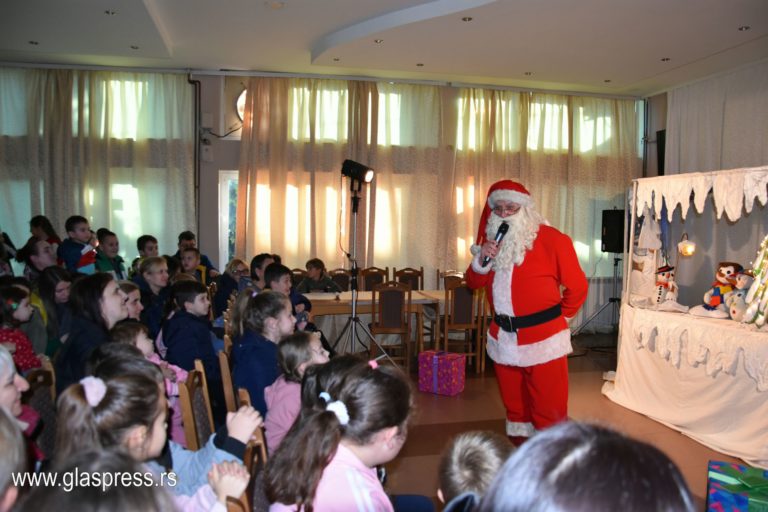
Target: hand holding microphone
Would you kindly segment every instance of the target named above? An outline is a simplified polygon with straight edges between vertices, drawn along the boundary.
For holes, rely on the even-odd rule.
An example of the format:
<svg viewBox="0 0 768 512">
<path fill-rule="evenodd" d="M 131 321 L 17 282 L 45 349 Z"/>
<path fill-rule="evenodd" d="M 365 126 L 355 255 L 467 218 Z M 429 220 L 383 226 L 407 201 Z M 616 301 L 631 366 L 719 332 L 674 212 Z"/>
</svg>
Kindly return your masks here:
<svg viewBox="0 0 768 512">
<path fill-rule="evenodd" d="M 502 222 L 497 231 L 494 241 L 497 245 L 502 241 L 508 230 L 510 226 L 506 222 Z M 485 256 L 482 261 L 481 264 L 482 267 L 486 267 L 489 263 L 492 257 L 489 256 Z"/>
</svg>

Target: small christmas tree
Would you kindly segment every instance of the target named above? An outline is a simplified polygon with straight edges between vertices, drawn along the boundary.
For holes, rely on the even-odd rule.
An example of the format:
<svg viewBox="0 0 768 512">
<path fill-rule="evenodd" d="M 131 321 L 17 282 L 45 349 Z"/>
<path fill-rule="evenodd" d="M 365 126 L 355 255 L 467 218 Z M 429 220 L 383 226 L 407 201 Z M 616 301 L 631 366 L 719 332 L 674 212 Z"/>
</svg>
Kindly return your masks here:
<svg viewBox="0 0 768 512">
<path fill-rule="evenodd" d="M 748 323 L 753 323 L 759 328 L 763 327 L 766 322 L 766 315 L 768 315 L 768 236 L 766 236 L 760 245 L 753 269 L 755 279 L 747 294 L 746 298 L 747 308 L 745 312 L 743 322 Z"/>
</svg>

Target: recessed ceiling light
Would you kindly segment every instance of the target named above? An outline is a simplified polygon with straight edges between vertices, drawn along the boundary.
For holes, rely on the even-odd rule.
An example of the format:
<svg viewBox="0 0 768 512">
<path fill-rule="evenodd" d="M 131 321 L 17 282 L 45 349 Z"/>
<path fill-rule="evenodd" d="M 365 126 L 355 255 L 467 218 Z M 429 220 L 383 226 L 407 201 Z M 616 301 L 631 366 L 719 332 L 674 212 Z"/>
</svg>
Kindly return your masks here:
<svg viewBox="0 0 768 512">
<path fill-rule="evenodd" d="M 532 74 L 532 72 L 528 71 L 524 72 L 524 75 L 527 76 L 531 76 Z"/>
<path fill-rule="evenodd" d="M 281 1 L 266 1 L 265 0 L 264 5 L 273 10 L 279 10 L 284 8 L 285 6 L 285 2 Z"/>
<path fill-rule="evenodd" d="M 418 67 L 422 67 L 425 65 L 422 63 L 417 63 L 416 66 Z"/>
<path fill-rule="evenodd" d="M 28 43 L 30 45 L 36 46 L 39 45 L 39 42 L 34 40 L 29 40 Z"/>
<path fill-rule="evenodd" d="M 468 16 L 464 17 L 463 17 L 460 19 L 464 22 L 469 22 L 473 20 L 473 18 Z"/>
<path fill-rule="evenodd" d="M 374 43 L 379 44 L 383 43 L 385 41 L 382 39 L 376 39 L 375 38 Z"/>
<path fill-rule="evenodd" d="M 740 31 L 746 31 L 750 30 L 751 27 L 746 25 L 738 27 L 739 32 Z"/>
<path fill-rule="evenodd" d="M 117 12 L 113 10 L 106 10 L 105 9 L 104 14 L 108 16 L 113 16 L 117 14 Z"/>
<path fill-rule="evenodd" d="M 138 50 L 140 47 L 137 45 L 131 45 L 130 48 L 134 50 Z"/>
<path fill-rule="evenodd" d="M 660 59 L 663 62 L 669 62 L 671 59 L 669 57 L 665 57 Z"/>
<path fill-rule="evenodd" d="M 610 79 L 606 79 L 605 78 L 604 83 L 611 83 L 611 80 Z"/>
</svg>

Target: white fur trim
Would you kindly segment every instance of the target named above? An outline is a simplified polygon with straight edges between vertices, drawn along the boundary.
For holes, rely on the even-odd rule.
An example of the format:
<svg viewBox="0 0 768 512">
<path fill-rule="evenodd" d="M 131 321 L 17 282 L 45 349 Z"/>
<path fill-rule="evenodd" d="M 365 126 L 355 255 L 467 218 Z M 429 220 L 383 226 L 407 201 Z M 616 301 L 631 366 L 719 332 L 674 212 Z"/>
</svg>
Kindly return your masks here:
<svg viewBox="0 0 768 512">
<path fill-rule="evenodd" d="M 536 431 L 532 423 L 528 422 L 527 423 L 519 422 L 512 422 L 506 419 L 506 433 L 508 436 L 525 437 L 532 437 L 536 432 Z"/>
<path fill-rule="evenodd" d="M 487 351 L 488 355 L 495 363 L 514 366 L 527 367 L 548 362 L 571 353 L 572 351 L 570 330 L 566 329 L 538 342 L 520 346 L 517 342 L 517 333 L 511 333 L 498 329 L 499 340 L 494 338 L 488 332 Z"/>
<path fill-rule="evenodd" d="M 483 267 L 481 264 L 481 257 L 480 252 L 473 257 L 471 265 L 473 270 L 477 273 L 484 275 L 489 273 L 492 268 L 492 264 L 489 263 L 487 266 Z"/>
<path fill-rule="evenodd" d="M 499 314 L 503 314 L 511 316 L 515 316 L 514 310 L 512 305 L 511 284 L 513 276 L 514 266 L 507 269 L 496 269 L 496 274 L 494 278 L 492 287 L 494 310 Z"/>
<path fill-rule="evenodd" d="M 494 207 L 496 201 L 503 200 L 513 202 L 525 206 L 531 206 L 533 202 L 530 195 L 524 194 L 520 192 L 507 189 L 493 191 L 488 197 L 488 204 L 491 209 Z"/>
</svg>

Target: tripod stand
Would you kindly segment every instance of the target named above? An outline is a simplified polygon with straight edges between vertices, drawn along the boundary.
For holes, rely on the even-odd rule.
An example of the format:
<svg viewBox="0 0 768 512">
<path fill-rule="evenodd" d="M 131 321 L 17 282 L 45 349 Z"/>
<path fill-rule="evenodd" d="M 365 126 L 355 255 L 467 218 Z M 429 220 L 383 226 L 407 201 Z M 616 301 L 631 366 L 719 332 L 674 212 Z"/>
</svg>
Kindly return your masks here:
<svg viewBox="0 0 768 512">
<path fill-rule="evenodd" d="M 377 341 L 370 331 L 361 321 L 357 314 L 358 288 L 358 269 L 356 257 L 357 218 L 359 206 L 360 198 L 359 194 L 360 190 L 355 190 L 355 180 L 352 180 L 351 190 L 352 196 L 352 206 L 353 222 L 352 233 L 351 254 L 346 253 L 351 265 L 350 289 L 352 293 L 351 308 L 351 314 L 346 323 L 343 329 L 334 343 L 332 348 L 335 350 L 337 346 L 347 334 L 343 347 L 345 352 L 353 352 L 357 343 L 364 348 L 368 348 L 362 340 L 359 331 L 366 335 L 369 341 L 378 347 L 382 354 L 380 357 L 386 357 L 394 366 L 394 362 L 384 349 Z"/>
<path fill-rule="evenodd" d="M 621 299 L 618 295 L 619 262 L 622 260 L 615 252 L 614 257 L 612 285 L 612 293 L 610 298 L 595 312 L 583 323 L 572 332 L 572 336 L 576 336 L 593 320 L 605 309 L 612 306 L 611 325 L 615 327 L 618 323 L 619 307 Z"/>
</svg>

